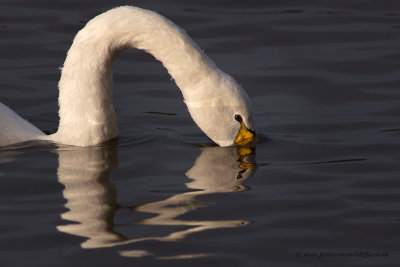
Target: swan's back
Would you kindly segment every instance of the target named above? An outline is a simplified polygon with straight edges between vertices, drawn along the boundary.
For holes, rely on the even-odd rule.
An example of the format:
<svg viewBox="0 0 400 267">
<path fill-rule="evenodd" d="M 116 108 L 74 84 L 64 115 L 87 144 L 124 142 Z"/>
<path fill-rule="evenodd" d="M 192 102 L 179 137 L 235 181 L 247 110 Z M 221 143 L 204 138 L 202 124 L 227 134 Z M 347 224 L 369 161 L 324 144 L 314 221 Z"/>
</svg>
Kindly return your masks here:
<svg viewBox="0 0 400 267">
<path fill-rule="evenodd" d="M 0 146 L 4 146 L 17 143 L 26 141 L 28 140 L 37 139 L 41 136 L 45 135 L 44 133 L 27 121 L 22 118 L 8 107 L 1 103 L 0 104 Z"/>
</svg>

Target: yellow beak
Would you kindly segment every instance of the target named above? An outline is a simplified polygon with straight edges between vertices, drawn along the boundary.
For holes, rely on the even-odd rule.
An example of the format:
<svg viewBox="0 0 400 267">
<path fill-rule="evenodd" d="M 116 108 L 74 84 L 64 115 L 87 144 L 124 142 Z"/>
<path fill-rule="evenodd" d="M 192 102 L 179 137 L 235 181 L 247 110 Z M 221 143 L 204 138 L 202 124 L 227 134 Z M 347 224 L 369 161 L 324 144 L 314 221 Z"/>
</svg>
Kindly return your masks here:
<svg viewBox="0 0 400 267">
<path fill-rule="evenodd" d="M 235 143 L 238 145 L 244 145 L 254 141 L 255 139 L 255 133 L 252 131 L 247 129 L 247 128 L 243 122 L 241 120 L 241 128 L 235 140 Z"/>
</svg>

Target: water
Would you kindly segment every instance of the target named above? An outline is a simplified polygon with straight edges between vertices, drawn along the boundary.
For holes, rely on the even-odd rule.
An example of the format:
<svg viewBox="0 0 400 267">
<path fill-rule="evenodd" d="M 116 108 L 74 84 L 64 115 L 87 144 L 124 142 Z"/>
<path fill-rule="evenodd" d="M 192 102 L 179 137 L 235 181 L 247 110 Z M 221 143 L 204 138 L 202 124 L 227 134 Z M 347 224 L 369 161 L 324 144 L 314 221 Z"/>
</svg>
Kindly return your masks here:
<svg viewBox="0 0 400 267">
<path fill-rule="evenodd" d="M 0 150 L 0 266 L 129 266 L 143 264 L 150 266 L 221 266 L 312 266 L 317 265 L 396 266 L 400 260 L 400 196 L 400 126 L 399 122 L 400 6 L 396 1 L 338 1 L 322 3 L 318 1 L 208 1 L 175 1 L 134 1 L 137 6 L 158 11 L 184 27 L 221 69 L 235 77 L 249 93 L 255 107 L 257 131 L 264 138 L 253 148 L 241 149 L 199 145 L 211 143 L 191 120 L 182 101 L 181 94 L 160 64 L 150 56 L 134 50 L 122 53 L 116 62 L 115 79 L 115 101 L 121 135 L 119 140 L 88 149 L 78 149 L 34 142 Z M 74 35 L 90 18 L 110 8 L 130 1 L 10 1 L 0 2 L 0 100 L 42 129 L 53 132 L 57 129 L 57 85 L 59 69 Z"/>
</svg>

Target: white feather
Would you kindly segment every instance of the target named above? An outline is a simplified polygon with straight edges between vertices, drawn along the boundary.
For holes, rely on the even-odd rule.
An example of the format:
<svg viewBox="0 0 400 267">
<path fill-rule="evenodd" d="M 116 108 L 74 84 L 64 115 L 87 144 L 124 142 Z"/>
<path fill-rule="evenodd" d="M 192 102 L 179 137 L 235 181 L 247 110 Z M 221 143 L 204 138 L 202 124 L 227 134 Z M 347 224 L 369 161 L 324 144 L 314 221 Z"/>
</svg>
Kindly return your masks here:
<svg viewBox="0 0 400 267">
<path fill-rule="evenodd" d="M 0 146 L 3 146 L 30 140 L 37 139 L 45 135 L 44 133 L 27 121 L 23 119 L 17 114 L 9 108 L 1 103 L 0 104 Z"/>
</svg>

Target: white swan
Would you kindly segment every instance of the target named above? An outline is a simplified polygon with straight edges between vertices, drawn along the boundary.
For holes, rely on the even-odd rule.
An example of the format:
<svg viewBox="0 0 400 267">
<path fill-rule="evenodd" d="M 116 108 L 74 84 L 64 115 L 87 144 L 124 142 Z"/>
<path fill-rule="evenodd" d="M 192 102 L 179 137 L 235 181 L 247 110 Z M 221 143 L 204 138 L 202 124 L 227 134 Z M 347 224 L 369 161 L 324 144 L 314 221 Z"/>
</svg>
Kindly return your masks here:
<svg viewBox="0 0 400 267">
<path fill-rule="evenodd" d="M 0 102 L 0 146 L 38 139 L 79 146 L 89 146 L 103 142 L 118 136 L 118 127 L 112 99 L 112 76 L 114 59 L 122 51 L 129 48 L 138 48 L 146 51 L 162 62 L 181 90 L 190 114 L 199 127 L 215 142 L 221 146 L 249 143 L 255 139 L 253 116 L 250 102 L 248 96 L 232 77 L 219 70 L 212 60 L 208 58 L 187 34 L 175 24 L 155 12 L 134 7 L 125 6 L 112 9 L 92 19 L 76 36 L 66 58 L 59 83 L 59 128 L 55 134 L 46 135 Z"/>
</svg>

